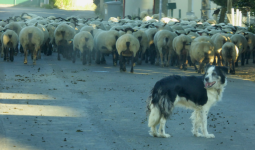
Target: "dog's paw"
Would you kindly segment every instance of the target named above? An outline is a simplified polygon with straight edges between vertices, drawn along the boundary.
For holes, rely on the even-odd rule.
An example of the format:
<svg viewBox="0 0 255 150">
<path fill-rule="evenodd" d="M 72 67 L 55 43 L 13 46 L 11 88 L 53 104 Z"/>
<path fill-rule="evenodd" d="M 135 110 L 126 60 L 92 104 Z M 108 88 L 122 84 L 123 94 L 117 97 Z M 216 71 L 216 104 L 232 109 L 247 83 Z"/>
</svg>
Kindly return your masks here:
<svg viewBox="0 0 255 150">
<path fill-rule="evenodd" d="M 215 138 L 214 134 L 208 134 L 204 136 L 207 138 Z"/>
<path fill-rule="evenodd" d="M 157 135 L 159 136 L 157 137 L 168 138 L 172 136 L 169 134 L 161 134 L 163 133 Z"/>
<path fill-rule="evenodd" d="M 200 133 L 194 133 L 193 132 L 194 136 L 198 137 L 202 137 L 204 136 Z"/>
<path fill-rule="evenodd" d="M 157 137 L 158 135 L 158 133 L 156 132 L 149 131 L 149 134 L 154 137 Z"/>
</svg>

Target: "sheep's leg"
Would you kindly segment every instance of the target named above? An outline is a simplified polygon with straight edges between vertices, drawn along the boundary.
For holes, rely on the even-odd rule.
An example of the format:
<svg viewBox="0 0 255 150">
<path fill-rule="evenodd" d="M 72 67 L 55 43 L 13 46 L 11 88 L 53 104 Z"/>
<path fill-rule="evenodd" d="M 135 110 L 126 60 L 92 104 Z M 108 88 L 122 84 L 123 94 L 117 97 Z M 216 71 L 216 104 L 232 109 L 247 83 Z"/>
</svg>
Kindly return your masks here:
<svg viewBox="0 0 255 150">
<path fill-rule="evenodd" d="M 57 46 L 58 56 L 58 60 L 61 60 L 60 56 L 61 50 L 60 46 Z"/>
<path fill-rule="evenodd" d="M 142 48 L 140 47 L 139 51 L 137 53 L 138 59 L 137 64 L 140 65 L 142 64 Z M 132 59 L 132 61 L 133 61 L 133 60 Z"/>
<path fill-rule="evenodd" d="M 238 63 L 240 55 L 237 57 L 236 63 L 235 61 L 235 66 L 238 67 Z"/>
<path fill-rule="evenodd" d="M 96 53 L 96 63 L 99 64 L 100 64 L 100 56 L 101 52 L 98 50 Z"/>
<path fill-rule="evenodd" d="M 133 67 L 135 66 L 135 58 L 136 57 L 132 56 L 132 62 L 131 66 L 132 64 L 130 72 L 133 73 L 134 69 L 133 71 Z"/>
<path fill-rule="evenodd" d="M 14 55 L 17 56 L 18 50 L 18 43 L 16 47 L 15 46 L 15 51 Z"/>
<path fill-rule="evenodd" d="M 24 47 L 24 64 L 27 64 L 27 58 L 28 52 L 26 47 Z"/>
<path fill-rule="evenodd" d="M 125 60 L 125 59 L 122 55 L 122 53 L 121 53 L 119 58 L 120 66 L 120 72 L 125 71 L 126 71 Z"/>
<path fill-rule="evenodd" d="M 34 53 L 30 55 L 33 55 L 33 65 L 36 65 L 36 62 L 38 50 L 36 47 L 33 52 Z"/>
<path fill-rule="evenodd" d="M 8 54 L 7 48 L 4 48 L 4 61 L 6 61 L 7 57 L 7 52 Z"/>
<path fill-rule="evenodd" d="M 14 48 L 10 48 L 10 61 L 13 62 L 14 58 Z"/>
<path fill-rule="evenodd" d="M 87 54 L 87 50 L 84 50 L 82 54 L 83 59 L 82 60 L 83 65 L 87 64 L 87 59 L 86 58 Z"/>
<path fill-rule="evenodd" d="M 245 58 L 245 53 L 241 53 L 241 66 L 244 66 Z"/>
<path fill-rule="evenodd" d="M 148 63 L 148 55 L 149 57 L 148 53 L 149 53 L 147 48 L 144 54 L 145 58 L 145 63 Z"/>
<path fill-rule="evenodd" d="M 88 50 L 87 49 L 87 53 L 89 65 L 91 65 L 91 59 L 92 55 L 91 57 L 92 51 Z"/>
<path fill-rule="evenodd" d="M 203 62 L 199 62 L 199 66 L 198 73 L 201 74 L 202 73 L 202 69 L 204 65 L 204 63 Z"/>
<path fill-rule="evenodd" d="M 218 62 L 218 66 L 223 66 L 222 61 L 222 57 L 219 53 L 218 58 L 219 56 Z"/>
<path fill-rule="evenodd" d="M 249 54 L 249 52 L 246 52 L 246 57 L 245 55 L 246 59 L 246 64 L 248 64 Z"/>
<path fill-rule="evenodd" d="M 187 54 L 184 54 L 183 57 L 183 70 L 186 71 L 187 69 L 188 60 L 187 59 Z"/>
<path fill-rule="evenodd" d="M 47 57 L 48 56 L 52 55 L 53 48 L 51 43 L 50 45 L 49 43 L 49 48 L 47 53 Z"/>
<path fill-rule="evenodd" d="M 24 53 L 24 49 L 22 45 L 20 43 L 20 53 Z"/>
<path fill-rule="evenodd" d="M 159 64 L 159 56 L 160 58 L 158 50 L 156 54 L 156 58 L 155 65 L 158 66 Z"/>
<path fill-rule="evenodd" d="M 41 48 L 37 51 L 39 51 L 38 56 L 37 60 L 38 59 L 41 59 L 41 52 L 42 54 Z"/>
<path fill-rule="evenodd" d="M 232 62 L 232 69 L 233 67 L 232 71 L 233 69 L 232 73 L 235 74 L 235 63 L 233 59 Z"/>
<path fill-rule="evenodd" d="M 4 47 L 3 49 L 1 45 L 0 47 L 1 51 L 1 58 L 5 57 L 4 56 Z M 2 49 L 1 50 L 1 48 L 2 48 Z"/>
<path fill-rule="evenodd" d="M 117 51 L 115 49 L 112 53 L 113 57 L 113 65 L 116 66 L 117 64 Z"/>
<path fill-rule="evenodd" d="M 73 52 L 73 63 L 75 63 L 76 59 L 77 51 L 76 47 Z"/>
<path fill-rule="evenodd" d="M 255 48 L 253 51 L 253 63 L 255 63 Z"/>
<path fill-rule="evenodd" d="M 161 51 L 160 55 L 161 63 L 161 67 L 164 67 L 163 57 L 163 53 Z"/>
<path fill-rule="evenodd" d="M 106 64 L 105 55 L 103 52 L 101 55 L 101 64 Z"/>
<path fill-rule="evenodd" d="M 213 65 L 216 65 L 218 60 L 217 54 L 215 54 L 214 58 Z"/>
</svg>

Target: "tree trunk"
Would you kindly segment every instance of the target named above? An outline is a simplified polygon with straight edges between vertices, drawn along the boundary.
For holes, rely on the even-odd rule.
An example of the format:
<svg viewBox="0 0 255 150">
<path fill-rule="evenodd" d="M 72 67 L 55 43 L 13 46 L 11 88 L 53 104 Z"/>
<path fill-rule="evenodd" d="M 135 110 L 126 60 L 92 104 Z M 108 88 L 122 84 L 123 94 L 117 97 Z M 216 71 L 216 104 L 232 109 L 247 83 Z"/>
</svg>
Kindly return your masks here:
<svg viewBox="0 0 255 150">
<path fill-rule="evenodd" d="M 226 7 L 222 7 L 220 15 L 219 23 L 220 23 L 224 22 L 227 9 Z"/>
</svg>

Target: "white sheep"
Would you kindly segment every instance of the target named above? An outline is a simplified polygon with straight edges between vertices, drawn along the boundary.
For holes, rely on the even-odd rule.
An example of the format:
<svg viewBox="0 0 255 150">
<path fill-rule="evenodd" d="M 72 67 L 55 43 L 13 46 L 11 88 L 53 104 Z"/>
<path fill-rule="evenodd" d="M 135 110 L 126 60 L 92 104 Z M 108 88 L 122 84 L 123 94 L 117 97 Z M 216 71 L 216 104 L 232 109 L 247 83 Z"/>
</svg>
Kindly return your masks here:
<svg viewBox="0 0 255 150">
<path fill-rule="evenodd" d="M 9 58 L 12 62 L 14 59 L 14 49 L 17 47 L 19 40 L 18 36 L 15 31 L 11 30 L 9 30 L 5 31 L 1 36 L 2 46 L 2 52 L 4 52 L 4 60 L 10 61 L 9 60 Z M 9 56 L 9 51 L 10 53 L 10 59 Z M 10 48 L 10 52 L 9 50 Z"/>
<path fill-rule="evenodd" d="M 197 37 L 191 44 L 190 51 L 189 55 L 190 55 L 191 62 L 192 62 L 194 66 L 196 71 L 198 71 L 198 73 L 202 73 L 204 69 L 205 64 L 209 64 L 208 63 L 212 64 L 214 61 L 214 45 L 210 37 L 204 36 L 199 36 L 201 37 Z M 199 69 L 197 69 L 196 64 L 197 61 L 199 64 Z"/>
<path fill-rule="evenodd" d="M 50 24 L 48 24 L 46 28 L 47 28 L 49 35 L 49 48 L 46 54 L 48 56 L 52 54 L 53 48 L 54 47 L 55 47 L 54 33 L 56 28 L 56 27 Z"/>
<path fill-rule="evenodd" d="M 174 38 L 173 42 L 172 46 L 173 44 L 173 49 L 177 55 L 177 59 L 178 61 L 177 60 L 180 69 L 187 70 L 187 66 L 189 53 L 190 46 L 188 45 L 190 45 L 192 40 L 191 39 L 189 36 L 182 34 Z"/>
<path fill-rule="evenodd" d="M 36 59 L 38 51 L 39 50 L 41 45 L 42 45 L 44 39 L 44 35 L 42 31 L 36 27 L 34 26 L 29 26 L 24 28 L 20 31 L 19 40 L 22 46 L 23 46 L 24 52 L 24 64 L 27 64 L 27 58 L 28 52 L 27 50 L 31 51 L 31 56 L 33 60 L 33 64 L 35 65 L 36 63 Z"/>
<path fill-rule="evenodd" d="M 238 56 L 237 60 L 235 64 L 236 68 L 238 65 L 238 61 L 240 56 L 241 58 L 241 65 L 244 66 L 245 59 L 245 55 L 247 51 L 247 41 L 243 35 L 239 34 L 234 34 L 230 39 L 232 43 L 234 43 L 237 47 L 239 51 L 238 52 Z"/>
<path fill-rule="evenodd" d="M 222 47 L 224 44 L 225 43 L 230 41 L 230 38 L 224 34 L 216 33 L 218 34 L 213 35 L 211 38 L 214 44 L 215 48 L 215 62 L 213 63 L 220 65 L 218 66 L 222 66 L 222 57 L 221 53 Z"/>
<path fill-rule="evenodd" d="M 167 66 L 169 66 L 169 64 L 171 56 L 172 48 L 173 50 L 172 43 L 173 39 L 177 36 L 177 34 L 167 30 L 161 30 L 157 32 L 154 37 L 154 42 L 156 49 L 157 54 L 156 65 L 159 65 L 159 56 L 161 60 L 161 65 L 162 67 Z M 165 64 L 164 62 L 165 60 Z"/>
<path fill-rule="evenodd" d="M 145 32 L 148 38 L 149 46 L 149 47 L 145 54 L 145 60 L 146 64 L 148 61 L 148 57 L 151 58 L 149 59 L 151 64 L 154 64 L 155 62 L 155 57 L 156 53 L 154 41 L 154 37 L 158 30 L 155 28 L 150 28 L 145 31 Z"/>
<path fill-rule="evenodd" d="M 140 18 L 143 19 L 147 16 L 149 16 L 148 12 L 146 11 L 142 11 L 140 14 Z"/>
<path fill-rule="evenodd" d="M 58 60 L 60 60 L 60 54 L 64 55 L 62 56 L 68 59 L 71 59 L 71 57 L 70 57 L 73 50 L 71 49 L 73 48 L 72 46 L 73 38 L 75 34 L 75 29 L 66 24 L 61 23 L 56 29 L 54 33 L 55 40 L 56 46 L 57 44 L 58 54 Z"/>
<path fill-rule="evenodd" d="M 248 64 L 248 59 L 250 56 L 251 53 L 253 56 L 253 63 L 255 63 L 255 35 L 253 33 L 249 32 L 245 32 L 244 35 L 247 40 L 247 44 L 248 44 L 247 50 L 248 54 L 247 55 L 246 64 Z"/>
<path fill-rule="evenodd" d="M 141 30 L 137 30 L 136 32 L 133 32 L 133 35 L 139 40 L 140 46 L 138 53 L 138 57 L 137 55 L 138 59 L 137 64 L 140 65 L 142 64 L 142 60 L 144 57 L 144 55 L 149 46 L 149 43 L 148 38 L 145 32 Z"/>
<path fill-rule="evenodd" d="M 239 51 L 237 46 L 234 44 L 230 42 L 226 42 L 222 47 L 222 53 L 221 51 L 223 59 L 225 62 L 227 67 L 227 62 L 229 65 L 229 69 L 231 74 L 235 74 L 235 63 L 237 60 Z"/>
<path fill-rule="evenodd" d="M 117 57 L 116 42 L 119 37 L 119 32 L 115 30 L 110 30 L 108 31 L 102 31 L 96 34 L 95 33 L 94 40 L 95 46 L 94 46 L 96 54 L 96 63 L 98 64 L 102 63 L 101 64 L 106 62 L 104 56 L 106 54 L 112 54 L 113 56 L 113 65 L 116 66 L 117 64 Z"/>
<path fill-rule="evenodd" d="M 86 55 L 88 58 L 89 66 L 91 63 L 91 55 L 93 48 L 94 44 L 94 40 L 92 35 L 90 35 L 92 34 L 86 31 L 82 31 L 80 32 L 74 36 L 73 47 L 74 52 L 73 57 L 73 63 L 75 63 L 76 56 L 77 50 L 80 50 L 80 52 L 82 56 L 82 63 L 84 66 L 87 62 L 87 60 Z"/>
<path fill-rule="evenodd" d="M 125 34 L 118 38 L 117 42 L 116 43 L 116 47 L 119 55 L 120 71 L 126 71 L 126 67 L 125 65 L 126 61 L 125 57 L 132 57 L 132 64 L 130 72 L 133 73 L 133 68 L 135 65 L 135 59 L 140 46 L 139 41 L 138 39 L 134 37 L 131 33 L 127 32 L 129 33 Z"/>
</svg>

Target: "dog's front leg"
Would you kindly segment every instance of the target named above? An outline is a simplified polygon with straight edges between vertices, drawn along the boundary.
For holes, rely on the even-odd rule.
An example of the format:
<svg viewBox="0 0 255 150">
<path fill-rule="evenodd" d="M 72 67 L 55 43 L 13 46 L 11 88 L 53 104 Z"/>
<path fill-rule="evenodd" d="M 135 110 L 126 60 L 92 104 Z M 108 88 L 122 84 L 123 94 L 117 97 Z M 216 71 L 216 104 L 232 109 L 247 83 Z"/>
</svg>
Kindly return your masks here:
<svg viewBox="0 0 255 150">
<path fill-rule="evenodd" d="M 191 118 L 193 126 L 192 131 L 193 135 L 197 137 L 203 137 L 203 136 L 200 132 L 199 134 L 199 130 L 198 132 L 199 128 L 201 128 L 201 118 L 202 120 L 201 114 L 199 110 L 195 110 L 192 114 L 190 118 Z"/>
<path fill-rule="evenodd" d="M 207 118 L 209 110 L 208 109 L 204 109 L 201 111 L 202 115 L 201 113 L 202 121 L 202 128 L 201 129 L 204 137 L 209 138 L 215 138 L 214 134 L 209 134 L 207 130 Z"/>
</svg>

